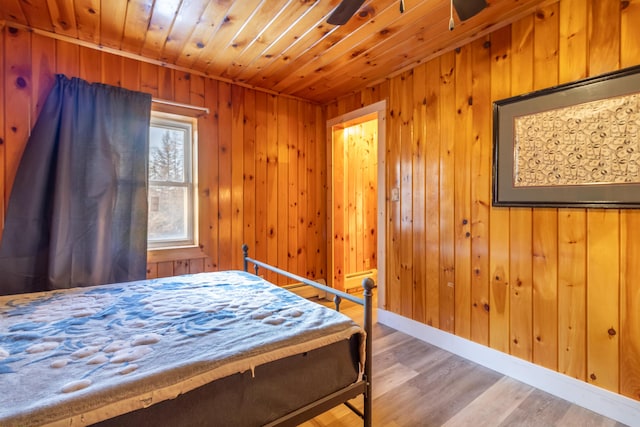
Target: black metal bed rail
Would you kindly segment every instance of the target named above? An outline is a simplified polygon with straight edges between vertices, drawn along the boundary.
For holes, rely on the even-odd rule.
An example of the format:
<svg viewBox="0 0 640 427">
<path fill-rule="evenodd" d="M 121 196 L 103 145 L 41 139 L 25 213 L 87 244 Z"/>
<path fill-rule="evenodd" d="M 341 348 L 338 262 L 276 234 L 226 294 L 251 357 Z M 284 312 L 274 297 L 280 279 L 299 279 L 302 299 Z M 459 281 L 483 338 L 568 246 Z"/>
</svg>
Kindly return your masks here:
<svg viewBox="0 0 640 427">
<path fill-rule="evenodd" d="M 304 284 L 326 292 L 342 299 L 348 300 L 357 304 L 365 306 L 365 298 L 359 298 L 348 293 L 327 286 L 279 268 L 254 259 L 248 256 L 248 247 L 246 244 L 242 246 L 244 258 L 244 271 L 248 272 L 248 264 L 250 263 L 254 265 L 254 271 L 256 275 L 259 275 L 259 268 L 261 267 L 267 270 L 272 271 L 284 276 L 298 281 Z M 336 303 L 336 308 L 339 312 L 339 300 L 334 300 Z M 299 285 L 294 285 L 290 287 L 296 287 Z M 282 286 L 286 288 L 288 286 Z"/>
<path fill-rule="evenodd" d="M 319 402 L 308 408 L 303 408 L 294 416 L 301 419 L 306 415 L 314 416 L 329 409 L 339 403 L 343 403 L 355 413 L 362 418 L 365 427 L 371 427 L 372 419 L 372 370 L 373 296 L 374 281 L 370 278 L 364 278 L 362 284 L 364 289 L 363 298 L 359 298 L 347 293 L 330 287 L 249 257 L 247 244 L 242 245 L 244 271 L 248 273 L 249 263 L 253 264 L 256 276 L 260 267 L 300 282 L 333 295 L 337 310 L 339 310 L 340 299 L 342 298 L 363 306 L 364 315 L 363 326 L 365 333 L 365 359 L 362 382 L 364 383 L 363 404 L 363 411 L 361 412 L 346 400 L 353 398 L 353 390 L 356 385 L 335 393 L 329 401 Z M 293 419 L 282 419 L 272 425 L 288 425 Z M 343 396 L 345 400 L 340 400 Z"/>
</svg>

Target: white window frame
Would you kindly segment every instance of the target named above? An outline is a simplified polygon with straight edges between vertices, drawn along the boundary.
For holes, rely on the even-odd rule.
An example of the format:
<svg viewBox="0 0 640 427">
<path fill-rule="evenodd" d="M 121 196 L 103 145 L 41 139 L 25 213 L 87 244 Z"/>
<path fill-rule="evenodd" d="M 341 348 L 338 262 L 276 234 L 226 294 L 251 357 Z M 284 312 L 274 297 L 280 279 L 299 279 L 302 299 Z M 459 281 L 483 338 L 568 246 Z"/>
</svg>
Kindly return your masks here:
<svg viewBox="0 0 640 427">
<path fill-rule="evenodd" d="M 197 150 L 197 118 L 156 111 L 151 111 L 150 127 L 163 127 L 184 130 L 190 140 L 185 144 L 184 175 L 184 182 L 149 180 L 149 188 L 157 186 L 187 187 L 188 200 L 185 215 L 188 220 L 186 239 L 157 239 L 151 240 L 148 236 L 147 243 L 148 250 L 178 249 L 198 247 L 198 219 Z M 151 153 L 149 153 L 149 163 L 151 160 Z M 191 212 L 187 212 L 190 207 Z"/>
</svg>

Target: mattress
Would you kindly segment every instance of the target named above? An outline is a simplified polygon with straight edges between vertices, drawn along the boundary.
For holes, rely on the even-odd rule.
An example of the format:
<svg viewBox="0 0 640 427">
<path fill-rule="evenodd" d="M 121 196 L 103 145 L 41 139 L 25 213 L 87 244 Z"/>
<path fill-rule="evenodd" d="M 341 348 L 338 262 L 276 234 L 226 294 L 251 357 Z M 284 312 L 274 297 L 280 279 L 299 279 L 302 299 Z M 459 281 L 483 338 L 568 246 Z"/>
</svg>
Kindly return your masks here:
<svg viewBox="0 0 640 427">
<path fill-rule="evenodd" d="M 260 426 L 273 421 L 354 383 L 358 379 L 359 370 L 357 364 L 358 358 L 359 338 L 355 335 L 349 340 L 345 340 L 258 366 L 251 372 L 247 371 L 219 379 L 172 399 L 95 424 L 94 427 L 122 427 L 126 426 L 145 427 L 167 426 L 176 427 L 211 426 Z"/>
<path fill-rule="evenodd" d="M 342 342 L 352 349 L 354 335 L 363 343 L 361 328 L 347 317 L 271 284 L 254 275 L 239 271 L 226 271 L 32 294 L 0 297 L 0 425 L 87 425 L 154 405 L 221 380 L 251 382 L 262 367 L 293 366 L 286 358 L 303 358 L 311 351 Z"/>
</svg>

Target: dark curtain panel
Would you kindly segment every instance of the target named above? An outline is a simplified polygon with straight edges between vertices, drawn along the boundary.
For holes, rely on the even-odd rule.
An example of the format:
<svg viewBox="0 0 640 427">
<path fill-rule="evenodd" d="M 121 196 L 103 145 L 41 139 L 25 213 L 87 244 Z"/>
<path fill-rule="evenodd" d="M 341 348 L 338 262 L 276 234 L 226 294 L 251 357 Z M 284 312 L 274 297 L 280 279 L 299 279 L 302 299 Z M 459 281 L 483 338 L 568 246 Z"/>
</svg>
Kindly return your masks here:
<svg viewBox="0 0 640 427">
<path fill-rule="evenodd" d="M 0 294 L 11 294 L 143 279 L 146 275 L 147 215 L 147 162 L 151 95 L 100 84 L 90 84 L 84 80 L 57 75 L 55 84 L 35 125 L 20 163 L 8 205 L 5 225 L 0 246 Z"/>
</svg>

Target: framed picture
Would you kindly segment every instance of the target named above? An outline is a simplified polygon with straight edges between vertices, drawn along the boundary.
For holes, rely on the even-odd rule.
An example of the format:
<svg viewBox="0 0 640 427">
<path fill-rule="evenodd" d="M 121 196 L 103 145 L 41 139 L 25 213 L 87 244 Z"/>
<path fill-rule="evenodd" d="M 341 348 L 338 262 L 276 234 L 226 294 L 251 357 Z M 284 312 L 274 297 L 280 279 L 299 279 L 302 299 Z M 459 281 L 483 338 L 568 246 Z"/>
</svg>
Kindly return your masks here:
<svg viewBox="0 0 640 427">
<path fill-rule="evenodd" d="M 494 149 L 493 154 L 493 206 L 505 206 L 599 207 L 622 208 L 640 207 L 640 65 L 611 73 L 495 102 L 493 106 Z"/>
</svg>

